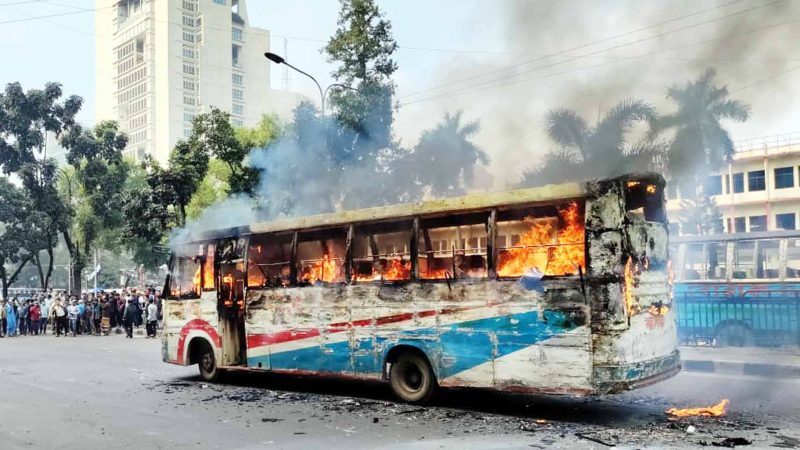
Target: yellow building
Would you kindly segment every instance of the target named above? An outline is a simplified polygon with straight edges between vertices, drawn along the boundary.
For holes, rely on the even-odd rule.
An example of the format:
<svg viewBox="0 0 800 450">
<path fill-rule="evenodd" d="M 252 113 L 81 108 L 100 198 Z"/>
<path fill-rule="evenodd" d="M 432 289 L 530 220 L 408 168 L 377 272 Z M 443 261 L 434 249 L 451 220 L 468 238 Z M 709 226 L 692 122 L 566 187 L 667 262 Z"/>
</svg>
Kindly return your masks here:
<svg viewBox="0 0 800 450">
<path fill-rule="evenodd" d="M 732 161 L 719 172 L 708 176 L 704 183 L 704 190 L 712 195 L 722 215 L 722 227 L 726 233 L 784 230 L 794 230 L 798 228 L 798 214 L 800 207 L 800 132 L 788 135 L 773 136 L 736 143 L 736 153 Z M 682 199 L 693 198 L 694 188 L 690 186 L 683 188 L 674 183 L 668 183 L 667 206 L 672 232 L 678 231 L 687 234 L 686 225 L 681 223 Z"/>
</svg>

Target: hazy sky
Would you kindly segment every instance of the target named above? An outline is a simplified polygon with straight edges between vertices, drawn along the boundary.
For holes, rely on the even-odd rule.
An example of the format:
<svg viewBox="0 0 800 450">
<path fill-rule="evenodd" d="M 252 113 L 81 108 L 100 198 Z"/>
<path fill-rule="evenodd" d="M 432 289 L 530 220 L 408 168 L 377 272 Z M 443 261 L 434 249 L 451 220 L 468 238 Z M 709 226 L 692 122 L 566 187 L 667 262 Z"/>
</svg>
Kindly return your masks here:
<svg viewBox="0 0 800 450">
<path fill-rule="evenodd" d="M 463 110 L 466 120 L 480 120 L 482 131 L 476 140 L 493 158 L 491 169 L 500 184 L 505 179 L 513 181 L 522 166 L 534 164 L 537 157 L 553 146 L 543 135 L 543 115 L 553 107 L 574 108 L 590 122 L 622 99 L 634 97 L 652 102 L 664 113 L 672 108 L 665 98 L 665 87 L 699 76 L 708 67 L 717 67 L 719 83 L 728 84 L 735 96 L 752 104 L 752 119 L 745 124 L 730 124 L 736 140 L 800 131 L 800 110 L 794 106 L 800 85 L 800 2 L 789 0 L 677 0 L 671 1 L 595 0 L 385 0 L 378 3 L 392 22 L 394 35 L 401 48 L 396 54 L 398 95 L 397 133 L 404 145 L 414 145 L 421 131 L 435 124 L 445 112 Z M 93 0 L 0 0 L 0 84 L 20 80 L 25 88 L 41 87 L 47 81 L 62 81 L 66 93 L 81 95 L 86 101 L 80 119 L 94 121 L 94 12 L 75 12 L 95 7 Z M 323 85 L 329 82 L 331 68 L 319 50 L 336 27 L 338 2 L 334 0 L 248 0 L 251 24 L 272 31 L 272 50 L 282 54 L 286 37 L 289 61 L 316 75 Z M 316 100 L 318 95 L 312 82 L 293 72 L 291 88 Z M 272 88 L 281 88 L 282 69 L 273 66 Z M 74 13 L 57 17 L 13 23 L 7 21 L 60 13 Z"/>
</svg>

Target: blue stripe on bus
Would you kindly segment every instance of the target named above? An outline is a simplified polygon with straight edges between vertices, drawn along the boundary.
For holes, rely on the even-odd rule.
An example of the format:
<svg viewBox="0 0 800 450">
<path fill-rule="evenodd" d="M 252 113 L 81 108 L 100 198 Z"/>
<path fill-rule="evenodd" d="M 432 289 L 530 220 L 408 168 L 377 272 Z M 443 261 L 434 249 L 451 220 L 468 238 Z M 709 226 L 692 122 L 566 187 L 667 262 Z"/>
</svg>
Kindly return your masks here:
<svg viewBox="0 0 800 450">
<path fill-rule="evenodd" d="M 501 357 L 570 330 L 576 327 L 561 311 L 546 311 L 541 315 L 535 311 L 475 320 L 443 326 L 401 331 L 386 330 L 386 334 L 357 338 L 351 351 L 349 340 L 321 346 L 317 337 L 313 346 L 301 349 L 286 351 L 269 355 L 248 358 L 248 365 L 255 368 L 260 363 L 265 367 L 277 370 L 292 370 L 335 373 L 355 373 L 377 375 L 381 373 L 383 360 L 387 352 L 396 345 L 410 345 L 423 350 L 433 364 L 439 378 L 445 378 L 487 362 L 494 358 Z"/>
</svg>

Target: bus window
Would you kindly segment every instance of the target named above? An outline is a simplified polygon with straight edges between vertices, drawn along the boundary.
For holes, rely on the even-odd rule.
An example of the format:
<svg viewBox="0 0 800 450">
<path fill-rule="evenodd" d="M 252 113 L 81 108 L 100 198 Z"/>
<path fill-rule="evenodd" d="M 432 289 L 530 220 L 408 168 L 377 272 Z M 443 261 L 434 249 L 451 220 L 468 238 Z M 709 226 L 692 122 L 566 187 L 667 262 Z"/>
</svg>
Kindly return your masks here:
<svg viewBox="0 0 800 450">
<path fill-rule="evenodd" d="M 185 256 L 183 257 L 177 257 L 173 269 L 170 289 L 172 298 L 186 299 L 199 298 L 200 290 L 201 268 L 201 258 L 196 256 Z"/>
<path fill-rule="evenodd" d="M 535 269 L 546 275 L 570 275 L 577 274 L 580 267 L 585 266 L 585 230 L 581 208 L 577 201 L 558 208 L 550 207 L 501 212 L 498 216 L 497 230 L 499 236 L 510 236 L 510 239 L 499 239 L 500 242 L 506 241 L 506 245 L 498 245 L 497 273 L 499 277 L 518 277 L 530 270 Z"/>
<path fill-rule="evenodd" d="M 667 224 L 666 212 L 664 206 L 662 188 L 654 184 L 641 181 L 628 181 L 626 184 L 626 208 L 627 214 L 631 217 L 637 217 L 646 221 Z"/>
<path fill-rule="evenodd" d="M 800 278 L 800 239 L 788 239 L 787 245 L 786 268 L 786 278 Z"/>
<path fill-rule="evenodd" d="M 252 237 L 248 250 L 248 287 L 253 288 L 288 286 L 290 282 L 291 262 L 291 254 L 292 234 L 287 234 L 273 236 L 261 235 Z"/>
<path fill-rule="evenodd" d="M 487 276 L 487 233 L 488 213 L 424 220 L 420 232 L 418 248 L 419 279 L 443 279 L 448 276 L 459 279 L 468 278 L 483 278 Z"/>
<path fill-rule="evenodd" d="M 203 264 L 203 291 L 213 291 L 215 288 L 214 265 L 215 261 L 215 244 L 208 244 L 206 247 L 206 252 Z"/>
<path fill-rule="evenodd" d="M 360 227 L 356 229 L 352 244 L 353 254 L 353 282 L 365 282 L 382 280 L 391 281 L 411 280 L 411 255 L 410 251 L 411 237 L 411 223 L 401 223 L 367 227 Z"/>
<path fill-rule="evenodd" d="M 724 280 L 727 277 L 726 268 L 726 251 L 727 243 L 711 242 L 706 244 L 706 251 L 708 258 L 708 279 Z"/>
<path fill-rule="evenodd" d="M 706 278 L 706 259 L 704 250 L 704 246 L 701 242 L 700 244 L 687 244 L 685 250 L 683 278 L 685 280 L 698 280 Z"/>
<path fill-rule="evenodd" d="M 779 259 L 779 240 L 763 240 L 757 242 L 758 256 L 756 263 L 756 278 L 761 278 L 772 279 L 779 278 L 779 268 L 780 264 Z"/>
<path fill-rule="evenodd" d="M 732 279 L 747 279 L 756 278 L 755 265 L 755 241 L 739 241 L 734 243 L 734 248 L 732 274 Z"/>
<path fill-rule="evenodd" d="M 302 285 L 318 285 L 322 283 L 345 283 L 345 276 L 344 265 L 346 257 L 346 233 L 344 229 L 335 229 L 316 232 L 300 233 L 298 237 L 297 257 L 298 282 Z"/>
</svg>

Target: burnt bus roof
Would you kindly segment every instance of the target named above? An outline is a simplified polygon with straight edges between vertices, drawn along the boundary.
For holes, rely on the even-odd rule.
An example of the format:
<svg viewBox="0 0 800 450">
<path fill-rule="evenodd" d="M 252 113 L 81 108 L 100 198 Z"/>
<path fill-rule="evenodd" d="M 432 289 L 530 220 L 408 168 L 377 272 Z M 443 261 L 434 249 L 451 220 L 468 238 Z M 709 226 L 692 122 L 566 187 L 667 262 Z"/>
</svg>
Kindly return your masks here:
<svg viewBox="0 0 800 450">
<path fill-rule="evenodd" d="M 244 226 L 206 231 L 184 243 L 200 242 L 221 237 L 284 232 L 299 230 L 311 230 L 339 226 L 384 221 L 389 219 L 396 220 L 411 219 L 418 216 L 435 217 L 457 212 L 461 213 L 492 208 L 505 208 L 528 203 L 551 203 L 584 197 L 591 192 L 590 186 L 593 182 L 552 184 L 536 187 L 477 194 L 411 203 L 390 205 L 269 221 L 259 222 Z M 605 183 L 621 180 L 634 180 L 651 182 L 661 187 L 665 184 L 663 177 L 656 173 L 641 173 L 627 175 L 600 181 Z"/>
</svg>

